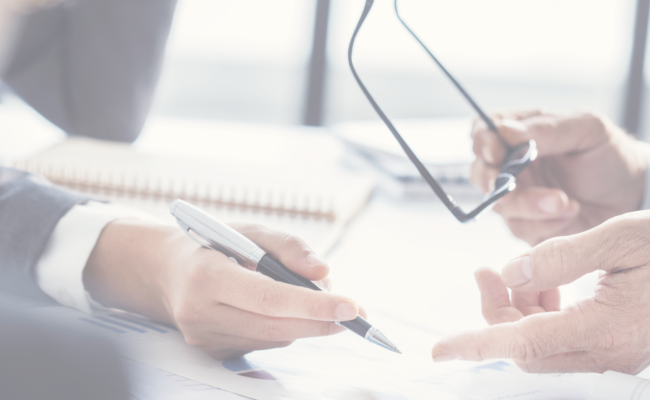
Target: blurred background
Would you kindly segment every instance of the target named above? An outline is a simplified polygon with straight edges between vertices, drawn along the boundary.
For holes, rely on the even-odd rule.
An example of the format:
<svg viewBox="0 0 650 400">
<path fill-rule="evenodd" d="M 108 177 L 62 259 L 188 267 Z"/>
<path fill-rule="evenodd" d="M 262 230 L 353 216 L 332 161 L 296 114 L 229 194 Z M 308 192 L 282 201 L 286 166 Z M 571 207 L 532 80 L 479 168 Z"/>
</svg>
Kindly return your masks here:
<svg viewBox="0 0 650 400">
<path fill-rule="evenodd" d="M 324 64 L 322 106 L 318 117 L 306 122 L 306 112 L 314 37 L 316 20 L 317 0 L 180 0 L 169 44 L 166 63 L 153 110 L 154 115 L 187 118 L 238 120 L 264 123 L 328 125 L 351 120 L 376 119 L 375 114 L 354 82 L 347 65 L 347 46 L 364 4 L 363 0 L 327 0 L 326 48 Z M 401 11 L 404 18 L 430 48 L 487 110 L 539 105 L 561 111 L 592 109 L 606 114 L 619 123 L 624 124 L 627 85 L 634 38 L 636 1 L 630 0 L 455 0 L 401 0 Z M 355 61 L 360 74 L 389 116 L 397 118 L 419 118 L 472 115 L 472 111 L 398 22 L 392 8 L 392 0 L 378 0 L 356 42 Z M 645 132 L 647 123 L 641 120 L 638 132 Z"/>
<path fill-rule="evenodd" d="M 648 130 L 650 107 L 642 99 L 649 70 L 644 65 L 648 10 L 648 0 L 454 0 L 401 0 L 400 7 L 404 19 L 486 110 L 491 111 L 530 106 L 540 106 L 559 111 L 589 109 L 602 112 L 630 131 L 644 137 Z M 350 38 L 365 2 L 361 0 L 179 0 L 164 67 L 152 111 L 154 117 L 298 125 L 326 126 L 348 121 L 378 119 L 354 81 L 347 65 L 347 50 Z M 393 0 L 378 0 L 359 36 L 355 50 L 355 61 L 362 79 L 391 118 L 471 117 L 474 113 L 394 16 Z"/>
</svg>

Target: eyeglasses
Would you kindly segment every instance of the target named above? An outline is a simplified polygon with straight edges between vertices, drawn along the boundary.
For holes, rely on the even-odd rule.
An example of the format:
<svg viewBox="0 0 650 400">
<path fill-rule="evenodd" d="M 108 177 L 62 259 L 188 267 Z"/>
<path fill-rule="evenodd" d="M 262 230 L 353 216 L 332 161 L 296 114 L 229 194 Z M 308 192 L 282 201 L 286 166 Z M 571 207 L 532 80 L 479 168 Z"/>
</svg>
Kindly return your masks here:
<svg viewBox="0 0 650 400">
<path fill-rule="evenodd" d="M 358 33 L 373 5 L 374 0 L 366 0 L 365 7 L 351 39 L 348 51 L 348 62 L 355 79 L 363 92 L 381 119 L 386 125 L 423 178 L 443 203 L 458 220 L 463 223 L 473 220 L 483 212 L 491 208 L 495 202 L 514 190 L 516 186 L 516 176 L 526 168 L 537 156 L 537 146 L 535 141 L 531 140 L 515 147 L 511 146 L 501 137 L 495 124 L 464 89 L 460 84 L 448 71 L 401 18 L 398 9 L 398 0 L 394 1 L 395 12 L 398 19 L 460 92 L 486 124 L 490 131 L 497 135 L 508 151 L 495 182 L 493 191 L 487 194 L 478 206 L 468 213 L 464 212 L 451 196 L 444 191 L 440 185 L 433 177 L 404 140 L 395 127 L 376 102 L 360 79 L 352 62 L 353 47 Z"/>
</svg>

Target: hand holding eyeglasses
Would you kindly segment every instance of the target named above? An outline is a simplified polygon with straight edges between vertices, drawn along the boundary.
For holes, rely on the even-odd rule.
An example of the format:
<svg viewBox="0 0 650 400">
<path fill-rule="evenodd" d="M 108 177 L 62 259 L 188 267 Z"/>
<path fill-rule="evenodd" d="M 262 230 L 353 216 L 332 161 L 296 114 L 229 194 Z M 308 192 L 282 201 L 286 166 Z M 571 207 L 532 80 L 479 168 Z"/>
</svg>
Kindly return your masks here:
<svg viewBox="0 0 650 400">
<path fill-rule="evenodd" d="M 531 110 L 497 114 L 493 117 L 502 138 L 512 146 L 533 139 L 538 143 L 538 158 L 517 177 L 517 188 L 494 205 L 494 210 L 501 215 L 514 235 L 534 245 L 552 237 L 577 233 L 594 227 L 614 216 L 639 209 L 644 189 L 645 160 L 634 139 L 604 117 L 589 113 L 579 113 L 568 115 L 555 114 L 537 110 Z M 471 180 L 481 190 L 487 193 L 491 187 L 505 153 L 505 146 L 487 127 L 482 120 L 476 120 L 472 134 L 476 159 L 472 167 Z"/>
<path fill-rule="evenodd" d="M 516 176 L 528 166 L 537 156 L 537 147 L 534 140 L 525 141 L 514 146 L 510 146 L 501 138 L 498 128 L 477 103 L 429 49 L 402 18 L 399 13 L 398 0 L 394 0 L 394 7 L 397 18 L 404 27 L 467 101 L 484 122 L 496 139 L 502 141 L 505 154 L 495 175 L 491 190 L 484 198 L 481 203 L 470 211 L 466 212 L 444 190 L 409 146 L 385 113 L 379 106 L 362 81 L 354 66 L 352 55 L 356 38 L 374 3 L 374 0 L 367 0 L 359 21 L 353 33 L 348 50 L 348 60 L 351 71 L 360 88 L 378 115 L 398 142 L 407 156 L 433 191 L 454 216 L 461 222 L 465 223 L 473 220 L 489 209 L 501 198 L 515 189 L 516 185 Z"/>
</svg>

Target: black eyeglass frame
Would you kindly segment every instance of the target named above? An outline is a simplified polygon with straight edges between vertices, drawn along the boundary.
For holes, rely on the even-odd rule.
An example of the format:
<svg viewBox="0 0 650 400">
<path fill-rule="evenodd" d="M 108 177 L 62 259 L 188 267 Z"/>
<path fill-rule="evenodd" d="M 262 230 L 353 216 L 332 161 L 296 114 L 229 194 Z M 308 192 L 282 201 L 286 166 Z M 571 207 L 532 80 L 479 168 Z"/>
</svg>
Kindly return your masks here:
<svg viewBox="0 0 650 400">
<path fill-rule="evenodd" d="M 538 154 L 536 142 L 532 139 L 525 143 L 514 147 L 508 145 L 500 135 L 495 124 L 464 89 L 460 84 L 439 61 L 402 19 L 398 10 L 398 0 L 394 0 L 395 13 L 400 22 L 417 41 L 470 104 L 491 131 L 496 134 L 508 150 L 506 157 L 500 168 L 500 172 L 495 181 L 494 190 L 485 196 L 481 203 L 469 213 L 465 213 L 450 195 L 446 193 L 424 165 L 410 148 L 389 119 L 381 109 L 362 82 L 353 64 L 352 57 L 354 44 L 359 31 L 374 4 L 374 0 L 367 0 L 364 9 L 350 41 L 348 52 L 348 60 L 350 68 L 356 81 L 374 109 L 398 142 L 410 160 L 415 166 L 423 178 L 443 203 L 458 220 L 463 223 L 473 220 L 483 212 L 491 208 L 495 202 L 516 188 L 516 176 L 535 160 Z"/>
</svg>

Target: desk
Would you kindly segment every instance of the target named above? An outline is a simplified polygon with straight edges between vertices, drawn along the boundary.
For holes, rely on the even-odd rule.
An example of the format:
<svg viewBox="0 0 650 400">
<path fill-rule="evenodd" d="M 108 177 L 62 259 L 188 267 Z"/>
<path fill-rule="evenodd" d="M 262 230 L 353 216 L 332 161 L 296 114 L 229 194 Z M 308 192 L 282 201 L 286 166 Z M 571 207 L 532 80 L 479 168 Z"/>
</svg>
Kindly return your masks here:
<svg viewBox="0 0 650 400">
<path fill-rule="evenodd" d="M 434 197 L 417 200 L 392 198 L 379 190 L 362 213 L 354 220 L 338 245 L 328 256 L 336 291 L 350 296 L 369 309 L 371 318 L 374 312 L 381 314 L 383 320 L 397 320 L 426 334 L 432 345 L 436 338 L 458 330 L 479 328 L 485 325 L 480 314 L 480 302 L 472 274 L 476 268 L 487 265 L 498 268 L 510 259 L 526 249 L 526 245 L 512 238 L 498 216 L 488 213 L 482 220 L 465 225 L 459 224 Z M 371 171 L 351 157 L 323 130 L 304 131 L 299 128 L 279 129 L 293 135 L 290 141 L 285 137 L 276 156 L 285 162 L 288 169 L 304 168 L 308 161 L 322 168 L 341 169 L 348 173 L 373 175 Z M 199 145 L 215 141 L 214 133 L 219 131 L 234 132 L 238 130 L 231 124 L 206 123 L 201 125 L 191 124 L 194 140 L 188 140 L 181 123 L 171 124 L 167 121 L 152 121 L 138 146 L 144 151 L 172 152 L 181 150 L 186 154 L 205 152 L 207 147 Z M 222 141 L 221 153 L 226 146 L 231 157 L 235 141 Z M 179 150 L 177 145 L 181 136 L 186 147 Z M 267 129 L 262 127 L 251 127 L 258 133 Z M 421 352 L 424 359 L 428 357 L 426 349 Z M 163 132 L 171 126 L 174 132 Z M 249 149 L 244 146 L 242 155 Z M 238 140 L 245 146 L 247 141 Z M 201 138 L 202 129 L 206 136 Z"/>
<path fill-rule="evenodd" d="M 327 259 L 331 265 L 335 291 L 349 295 L 361 304 L 380 309 L 395 318 L 417 324 L 440 335 L 466 329 L 475 329 L 485 325 L 480 312 L 480 299 L 473 275 L 474 270 L 482 266 L 490 266 L 498 269 L 510 259 L 526 249 L 527 245 L 512 238 L 499 217 L 492 213 L 485 215 L 481 220 L 464 225 L 458 222 L 437 199 L 393 199 L 379 191 L 363 213 L 354 221 L 338 246 Z"/>
</svg>

